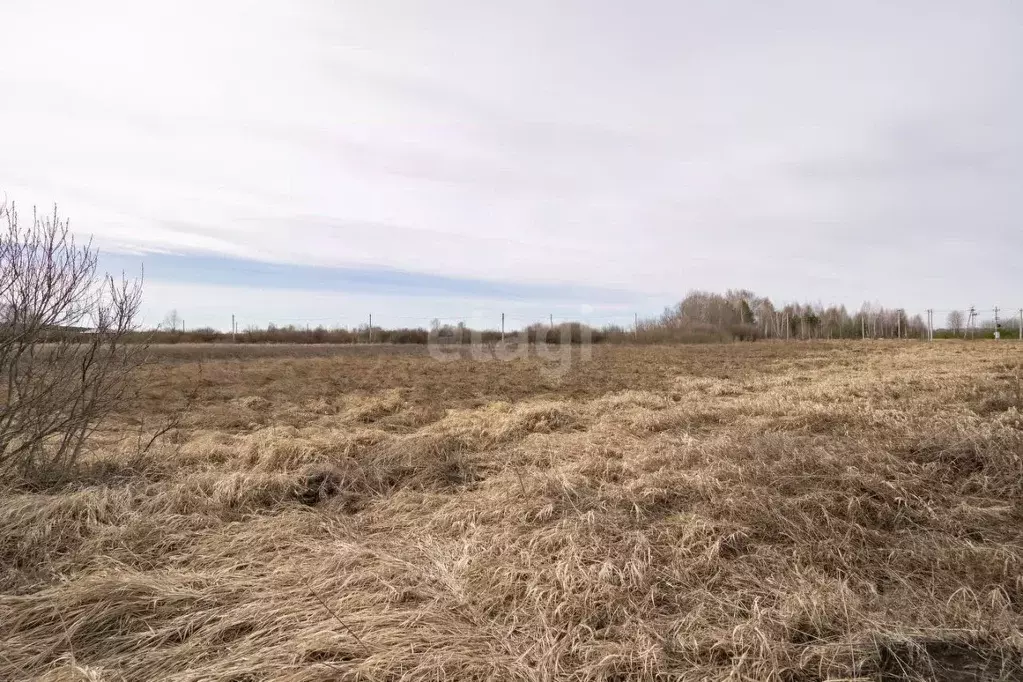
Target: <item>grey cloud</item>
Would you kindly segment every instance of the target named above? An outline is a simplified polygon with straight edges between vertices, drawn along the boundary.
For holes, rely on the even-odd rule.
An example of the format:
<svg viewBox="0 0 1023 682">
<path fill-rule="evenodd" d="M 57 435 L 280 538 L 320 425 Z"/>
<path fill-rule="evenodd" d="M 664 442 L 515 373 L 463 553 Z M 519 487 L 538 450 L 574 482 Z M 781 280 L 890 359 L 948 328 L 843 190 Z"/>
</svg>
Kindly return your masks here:
<svg viewBox="0 0 1023 682">
<path fill-rule="evenodd" d="M 959 299 L 1017 295 L 995 271 L 1015 267 L 1010 256 L 1023 247 L 1019 185 L 1023 175 L 1023 90 L 1023 9 L 1011 0 L 963 6 L 951 0 L 901 3 L 799 1 L 769 7 L 753 2 L 531 2 L 492 4 L 456 0 L 438 7 L 389 2 L 207 4 L 183 0 L 170 6 L 61 4 L 40 33 L 13 31 L 0 46 L 0 91 L 10 95 L 0 118 L 0 190 L 15 186 L 43 204 L 57 200 L 78 225 L 127 247 L 170 249 L 185 247 L 277 260 L 440 269 L 445 275 L 538 281 L 565 279 L 673 296 L 693 287 L 749 286 L 767 294 L 831 297 L 849 304 L 873 298 L 903 305 L 948 305 Z M 7 9 L 13 26 L 35 25 L 40 10 L 25 2 Z"/>
</svg>

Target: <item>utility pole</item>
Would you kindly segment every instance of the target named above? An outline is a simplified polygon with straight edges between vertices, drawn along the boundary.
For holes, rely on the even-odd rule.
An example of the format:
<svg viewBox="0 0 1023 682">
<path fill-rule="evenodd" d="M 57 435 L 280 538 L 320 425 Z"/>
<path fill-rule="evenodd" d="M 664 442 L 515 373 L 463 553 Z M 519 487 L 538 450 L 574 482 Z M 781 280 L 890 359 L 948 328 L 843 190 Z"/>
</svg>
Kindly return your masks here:
<svg viewBox="0 0 1023 682">
<path fill-rule="evenodd" d="M 186 332 L 185 331 L 185 322 L 182 318 L 182 333 Z"/>
<path fill-rule="evenodd" d="M 231 331 L 232 337 L 232 342 L 233 344 L 236 340 L 236 327 L 235 316 L 236 315 L 232 314 L 232 320 L 231 325 L 232 333 Z"/>
<path fill-rule="evenodd" d="M 370 312 L 369 317 L 369 327 L 368 331 L 369 343 L 373 343 L 373 330 L 372 315 Z"/>
<path fill-rule="evenodd" d="M 501 316 L 501 342 L 503 343 L 505 339 L 505 315 L 502 311 Z"/>
<path fill-rule="evenodd" d="M 861 315 L 861 340 L 865 340 L 865 316 L 862 312 Z"/>
<path fill-rule="evenodd" d="M 901 321 L 902 313 L 901 309 L 897 311 L 897 339 L 901 339 Z"/>
<path fill-rule="evenodd" d="M 933 342 L 933 309 L 928 309 L 927 312 L 928 334 L 928 340 Z"/>
<path fill-rule="evenodd" d="M 1000 338 L 1000 330 L 999 319 L 998 314 L 999 310 L 998 306 L 994 306 L 994 318 L 995 328 L 994 337 L 996 340 Z"/>
<path fill-rule="evenodd" d="M 637 341 L 638 339 L 638 313 L 634 313 L 634 336 Z M 1021 311 L 1021 319 L 1023 319 L 1023 311 Z M 1023 334 L 1023 331 L 1020 332 Z"/>
<path fill-rule="evenodd" d="M 551 312 L 550 317 L 550 329 L 553 330 L 553 315 Z"/>
<path fill-rule="evenodd" d="M 973 324 L 975 315 L 975 307 L 971 305 L 969 312 L 968 328 L 970 335 L 971 339 L 975 338 L 974 328 Z"/>
</svg>

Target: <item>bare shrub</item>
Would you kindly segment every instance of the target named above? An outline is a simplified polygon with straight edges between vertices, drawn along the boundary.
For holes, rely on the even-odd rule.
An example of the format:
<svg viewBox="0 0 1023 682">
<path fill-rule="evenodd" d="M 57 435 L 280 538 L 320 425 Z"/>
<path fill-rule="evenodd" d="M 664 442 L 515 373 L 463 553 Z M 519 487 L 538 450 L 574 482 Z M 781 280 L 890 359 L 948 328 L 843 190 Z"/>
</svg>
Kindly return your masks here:
<svg viewBox="0 0 1023 682">
<path fill-rule="evenodd" d="M 97 251 L 91 243 L 77 243 L 66 222 L 55 213 L 44 218 L 34 214 L 31 225 L 21 225 L 14 205 L 0 205 L 0 219 L 6 220 L 6 230 L 0 233 L 0 382 L 0 475 L 29 474 L 50 479 L 61 479 L 69 472 L 92 433 L 126 394 L 133 371 L 142 360 L 146 344 L 124 344 L 124 337 L 132 330 L 141 303 L 141 281 L 97 275 Z"/>
</svg>

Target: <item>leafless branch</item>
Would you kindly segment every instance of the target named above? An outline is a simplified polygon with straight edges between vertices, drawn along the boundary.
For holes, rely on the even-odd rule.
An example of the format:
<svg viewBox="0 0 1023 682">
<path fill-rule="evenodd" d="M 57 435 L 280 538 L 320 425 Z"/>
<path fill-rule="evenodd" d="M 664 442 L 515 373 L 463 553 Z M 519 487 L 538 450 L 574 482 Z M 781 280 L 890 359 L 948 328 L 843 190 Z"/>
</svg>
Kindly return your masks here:
<svg viewBox="0 0 1023 682">
<path fill-rule="evenodd" d="M 34 211 L 31 225 L 21 225 L 15 205 L 0 204 L 0 221 L 6 222 L 6 229 L 0 229 L 0 436 L 0 475 L 17 470 L 58 478 L 68 474 L 91 436 L 128 393 L 134 371 L 145 359 L 147 344 L 125 344 L 126 336 L 134 330 L 141 303 L 142 280 L 98 275 L 98 253 L 90 241 L 78 243 L 67 222 L 56 211 L 43 218 Z"/>
</svg>

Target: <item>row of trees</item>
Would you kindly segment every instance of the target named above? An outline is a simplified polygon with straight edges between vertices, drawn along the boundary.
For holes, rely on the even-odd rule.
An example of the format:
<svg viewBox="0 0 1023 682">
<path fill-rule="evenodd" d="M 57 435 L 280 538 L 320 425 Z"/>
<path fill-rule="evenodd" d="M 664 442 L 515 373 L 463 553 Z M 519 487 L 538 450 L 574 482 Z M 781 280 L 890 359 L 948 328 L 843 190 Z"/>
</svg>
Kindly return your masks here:
<svg viewBox="0 0 1023 682">
<path fill-rule="evenodd" d="M 925 338 L 928 332 L 926 323 L 920 315 L 908 316 L 904 310 L 866 302 L 853 313 L 844 306 L 790 303 L 780 306 L 747 290 L 730 290 L 722 294 L 695 290 L 657 317 L 641 320 L 635 329 L 618 326 L 590 327 L 578 322 L 565 322 L 552 327 L 546 323 L 533 323 L 521 331 L 509 332 L 508 336 L 534 343 L 539 339 L 555 344 L 569 338 L 575 344 L 587 339 L 593 342 L 704 342 L 767 339 L 792 340 L 829 339 L 901 339 Z M 180 318 L 173 311 L 160 328 L 135 335 L 159 343 L 208 343 L 232 341 L 239 343 L 368 343 L 427 344 L 432 340 L 449 343 L 498 342 L 502 332 L 492 329 L 473 329 L 462 323 L 451 325 L 434 320 L 429 330 L 421 327 L 388 328 L 364 325 L 351 328 L 306 327 L 269 325 L 265 328 L 250 327 L 232 334 L 210 328 L 180 329 Z M 962 310 L 948 313 L 945 329 L 934 329 L 937 337 L 991 337 L 997 326 L 993 319 L 969 318 Z M 1003 334 L 1018 334 L 1019 318 L 1015 317 L 997 324 Z"/>
<path fill-rule="evenodd" d="M 723 294 L 695 290 L 674 306 L 666 308 L 660 316 L 639 321 L 636 327 L 609 326 L 594 328 L 578 322 L 566 322 L 552 327 L 545 323 L 530 324 L 524 330 L 507 333 L 509 337 L 530 342 L 544 340 L 550 343 L 591 341 L 596 342 L 704 342 L 767 339 L 794 340 L 876 338 L 923 338 L 928 332 L 922 316 L 907 316 L 904 310 L 867 303 L 853 313 L 844 307 L 793 303 L 777 306 L 769 299 L 745 290 L 730 290 Z M 239 343 L 368 343 L 426 344 L 433 340 L 447 343 L 498 342 L 502 337 L 501 332 L 493 329 L 475 330 L 462 323 L 451 325 L 434 320 L 430 328 L 387 328 L 365 325 L 354 328 L 302 328 L 291 325 L 250 328 L 231 334 L 208 328 L 185 331 L 170 323 L 148 333 L 151 341 L 162 343 L 235 341 Z"/>
<path fill-rule="evenodd" d="M 908 317 L 903 309 L 887 308 L 878 304 L 866 303 L 857 311 L 851 312 L 844 306 L 790 303 L 777 307 L 769 298 L 759 296 L 748 290 L 729 290 L 723 294 L 701 291 L 692 292 L 676 305 L 665 309 L 660 316 L 640 322 L 635 333 L 636 340 L 653 342 L 676 341 L 706 341 L 772 339 L 921 338 L 927 333 L 926 324 L 920 315 Z"/>
<path fill-rule="evenodd" d="M 493 329 L 474 329 L 462 323 L 451 325 L 434 321 L 430 328 L 388 328 L 364 325 L 352 328 L 340 327 L 299 327 L 294 325 L 278 326 L 271 323 L 266 328 L 250 327 L 233 334 L 208 327 L 184 330 L 178 326 L 162 325 L 157 329 L 134 332 L 133 340 L 167 344 L 190 343 L 213 343 L 232 342 L 242 344 L 289 343 L 300 344 L 355 344 L 359 343 L 412 344 L 427 345 L 430 341 L 450 344 L 495 343 L 502 339 L 502 331 Z M 535 343 L 539 340 L 557 344 L 565 340 L 575 344 L 587 341 L 598 343 L 606 340 L 607 332 L 576 322 L 563 322 L 551 327 L 545 323 L 534 323 L 522 330 L 508 331 L 506 338 Z"/>
</svg>

